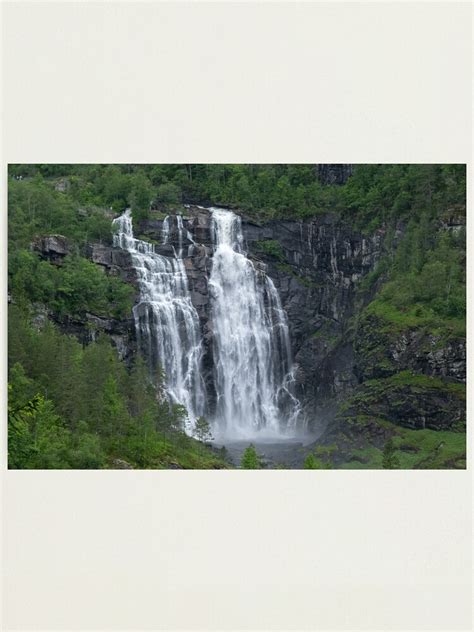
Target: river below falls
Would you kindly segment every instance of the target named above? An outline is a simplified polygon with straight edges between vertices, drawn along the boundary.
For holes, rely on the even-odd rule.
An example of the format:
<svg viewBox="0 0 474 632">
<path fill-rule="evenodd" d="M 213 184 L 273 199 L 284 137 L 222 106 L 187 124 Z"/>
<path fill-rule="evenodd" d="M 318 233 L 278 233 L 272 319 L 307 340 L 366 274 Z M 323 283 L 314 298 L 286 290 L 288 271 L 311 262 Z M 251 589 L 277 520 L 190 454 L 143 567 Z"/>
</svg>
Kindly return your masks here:
<svg viewBox="0 0 474 632">
<path fill-rule="evenodd" d="M 243 453 L 250 443 L 254 445 L 258 454 L 261 458 L 263 467 L 267 469 L 273 469 L 281 467 L 287 469 L 302 469 L 305 459 L 311 448 L 306 440 L 296 439 L 289 440 L 273 441 L 272 440 L 262 441 L 255 440 L 251 441 L 239 441 L 217 442 L 213 445 L 218 448 L 225 446 L 230 459 L 235 466 L 239 466 Z"/>
</svg>

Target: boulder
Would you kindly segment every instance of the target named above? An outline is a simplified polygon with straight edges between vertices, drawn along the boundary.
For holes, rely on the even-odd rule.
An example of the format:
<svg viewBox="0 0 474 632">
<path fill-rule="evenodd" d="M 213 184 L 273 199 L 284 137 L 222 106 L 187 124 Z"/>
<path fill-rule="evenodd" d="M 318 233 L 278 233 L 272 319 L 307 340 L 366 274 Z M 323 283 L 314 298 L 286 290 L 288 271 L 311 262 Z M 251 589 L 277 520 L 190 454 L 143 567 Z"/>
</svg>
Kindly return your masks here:
<svg viewBox="0 0 474 632">
<path fill-rule="evenodd" d="M 66 255 L 70 253 L 70 247 L 67 239 L 65 236 L 54 234 L 56 235 L 48 235 L 37 238 L 33 243 L 34 250 L 38 251 L 42 257 L 55 262 L 60 262 Z"/>
</svg>

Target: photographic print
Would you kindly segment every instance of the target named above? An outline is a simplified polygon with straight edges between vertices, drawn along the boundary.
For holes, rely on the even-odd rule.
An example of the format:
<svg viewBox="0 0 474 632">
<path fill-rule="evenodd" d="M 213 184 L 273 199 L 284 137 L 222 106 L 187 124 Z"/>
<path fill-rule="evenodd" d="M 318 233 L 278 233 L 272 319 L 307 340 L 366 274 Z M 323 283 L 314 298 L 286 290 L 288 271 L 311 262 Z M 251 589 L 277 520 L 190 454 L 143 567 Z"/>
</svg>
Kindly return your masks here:
<svg viewBox="0 0 474 632">
<path fill-rule="evenodd" d="M 466 468 L 465 251 L 466 168 L 459 164 L 13 164 L 9 166 L 8 339 L 9 352 L 8 403 L 8 464 L 11 469 L 458 469 Z"/>
</svg>

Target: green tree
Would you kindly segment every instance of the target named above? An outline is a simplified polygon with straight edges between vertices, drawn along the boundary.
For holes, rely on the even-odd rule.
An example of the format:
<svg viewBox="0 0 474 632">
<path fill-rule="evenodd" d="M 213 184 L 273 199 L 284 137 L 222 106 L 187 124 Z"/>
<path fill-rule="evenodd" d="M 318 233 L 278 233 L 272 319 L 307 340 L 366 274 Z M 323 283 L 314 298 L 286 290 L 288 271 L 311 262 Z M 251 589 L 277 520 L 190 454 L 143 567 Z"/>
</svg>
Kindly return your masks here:
<svg viewBox="0 0 474 632">
<path fill-rule="evenodd" d="M 26 467 L 31 458 L 33 449 L 30 423 L 32 418 L 36 413 L 41 402 L 39 394 L 28 400 L 25 400 L 25 391 L 21 392 L 21 387 L 23 382 L 23 387 L 30 387 L 32 382 L 25 377 L 21 365 L 16 364 L 12 373 L 11 371 L 13 383 L 8 383 L 8 467 L 14 469 L 20 469 Z"/>
<path fill-rule="evenodd" d="M 72 442 L 72 437 L 70 431 L 65 427 L 61 418 L 56 414 L 53 402 L 41 398 L 36 412 L 34 416 L 32 433 L 34 438 L 34 456 L 29 465 L 33 468 L 44 469 L 67 469 L 71 467 L 70 453 Z"/>
<path fill-rule="evenodd" d="M 314 456 L 315 455 L 310 453 L 305 459 L 304 464 L 304 469 L 322 469 L 321 466 L 321 462 Z"/>
<path fill-rule="evenodd" d="M 128 202 L 128 197 L 130 193 L 130 179 L 122 171 L 118 165 L 108 165 L 103 172 L 99 183 L 99 189 L 103 197 L 104 202 L 112 206 L 113 210 L 118 211 L 123 211 Z"/>
<path fill-rule="evenodd" d="M 207 420 L 203 416 L 197 417 L 194 427 L 194 435 L 197 440 L 203 442 L 209 442 L 213 440 L 213 437 L 210 426 Z"/>
<path fill-rule="evenodd" d="M 153 196 L 153 188 L 148 178 L 142 171 L 137 171 L 131 178 L 131 189 L 128 195 L 128 203 L 132 209 L 133 216 L 135 220 L 139 221 L 147 218 L 149 215 L 150 204 Z"/>
<path fill-rule="evenodd" d="M 172 182 L 165 182 L 158 187 L 156 191 L 156 202 L 166 205 L 173 205 L 181 203 L 182 194 L 179 186 Z"/>
<path fill-rule="evenodd" d="M 400 466 L 399 458 L 398 458 L 395 444 L 392 437 L 385 442 L 383 450 L 383 458 L 382 463 L 383 469 L 398 469 Z"/>
<path fill-rule="evenodd" d="M 241 469 L 261 469 L 261 462 L 257 453 L 255 446 L 251 443 L 245 450 L 242 456 L 240 464 Z"/>
<path fill-rule="evenodd" d="M 324 446 L 320 445 L 315 448 L 314 453 L 308 454 L 304 462 L 304 469 L 332 469 L 331 457 L 333 453 L 336 449 L 335 445 L 328 446 Z"/>
<path fill-rule="evenodd" d="M 142 355 L 137 356 L 131 369 L 127 380 L 128 400 L 128 406 L 130 413 L 135 417 L 141 418 L 149 413 L 157 415 L 157 390 L 152 384 L 147 366 Z"/>
<path fill-rule="evenodd" d="M 81 421 L 77 424 L 76 431 L 73 436 L 73 440 L 70 455 L 71 466 L 77 469 L 101 469 L 105 461 L 105 456 L 101 444 L 99 435 L 90 433 L 87 422 Z"/>
<path fill-rule="evenodd" d="M 102 396 L 103 402 L 101 420 L 102 431 L 111 438 L 116 439 L 124 432 L 128 419 L 127 412 L 123 397 L 119 390 L 117 382 L 113 375 L 109 374 L 104 384 Z"/>
</svg>

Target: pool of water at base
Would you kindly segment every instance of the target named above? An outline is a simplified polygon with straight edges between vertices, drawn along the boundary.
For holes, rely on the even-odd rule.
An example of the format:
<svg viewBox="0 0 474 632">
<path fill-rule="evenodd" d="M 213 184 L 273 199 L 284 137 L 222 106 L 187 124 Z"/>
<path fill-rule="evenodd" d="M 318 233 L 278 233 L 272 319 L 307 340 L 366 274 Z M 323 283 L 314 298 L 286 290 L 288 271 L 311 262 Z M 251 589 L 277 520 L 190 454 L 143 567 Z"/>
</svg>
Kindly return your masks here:
<svg viewBox="0 0 474 632">
<path fill-rule="evenodd" d="M 307 437 L 303 439 L 291 439 L 273 440 L 269 439 L 264 441 L 258 439 L 250 440 L 226 440 L 217 441 L 213 444 L 217 448 L 224 446 L 233 465 L 239 466 L 244 451 L 250 444 L 254 445 L 265 469 L 302 469 L 307 454 L 311 451 L 311 443 L 315 440 Z"/>
</svg>

